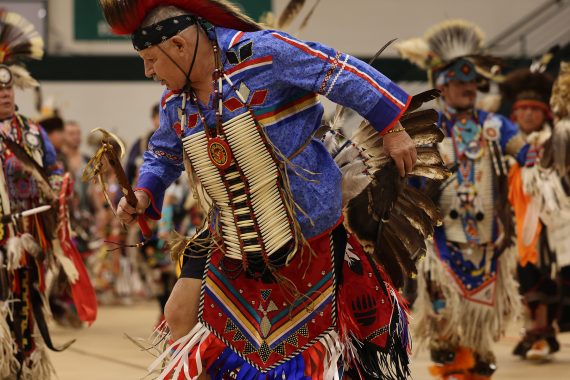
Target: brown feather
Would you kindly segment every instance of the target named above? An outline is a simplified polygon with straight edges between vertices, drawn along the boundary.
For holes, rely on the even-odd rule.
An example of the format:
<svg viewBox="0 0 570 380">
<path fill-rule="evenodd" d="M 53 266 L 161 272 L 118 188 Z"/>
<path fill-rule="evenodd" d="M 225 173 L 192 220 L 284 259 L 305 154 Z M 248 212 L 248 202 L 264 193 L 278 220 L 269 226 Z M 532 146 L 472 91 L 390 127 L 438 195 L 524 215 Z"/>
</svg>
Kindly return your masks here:
<svg viewBox="0 0 570 380">
<path fill-rule="evenodd" d="M 377 132 L 370 124 L 367 120 L 363 120 L 360 124 L 359 126 L 354 132 L 351 138 L 351 139 L 354 143 L 359 144 L 359 142 L 365 140 L 372 134 L 377 134 Z"/>
<path fill-rule="evenodd" d="M 290 25 L 293 20 L 301 11 L 306 1 L 304 0 L 290 0 L 289 2 L 281 14 L 278 21 L 277 26 L 280 30 L 281 29 L 285 28 Z"/>
<path fill-rule="evenodd" d="M 423 192 L 413 187 L 409 186 L 399 194 L 408 202 L 423 210 L 429 217 L 434 223 L 434 225 L 438 225 L 442 223 L 443 219 L 440 212 L 437 207 L 431 199 Z"/>
<path fill-rule="evenodd" d="M 448 169 L 444 167 L 440 167 L 425 165 L 415 165 L 410 175 L 423 177 L 438 180 L 443 180 L 449 177 L 450 173 Z"/>
<path fill-rule="evenodd" d="M 418 233 L 418 232 L 404 216 L 396 212 L 392 212 L 388 223 L 389 227 L 385 227 L 386 233 L 393 233 L 400 240 L 401 240 L 406 249 L 399 253 L 399 257 L 404 258 L 400 261 L 411 263 L 408 268 L 411 270 L 415 270 L 415 266 L 414 259 L 425 253 L 426 248 L 425 244 L 425 240 L 422 235 Z"/>
<path fill-rule="evenodd" d="M 348 202 L 345 212 L 347 225 L 360 241 L 376 242 L 377 238 L 377 234 L 378 222 L 383 219 L 387 220 L 395 202 L 399 191 L 400 183 L 399 175 L 393 163 L 387 165 L 376 172 L 373 181 L 359 194 Z"/>
<path fill-rule="evenodd" d="M 373 258 L 383 267 L 390 278 L 393 284 L 397 288 L 401 288 L 404 284 L 404 275 L 397 255 L 399 250 L 402 249 L 402 245 L 398 241 L 398 240 L 384 234 L 381 234 L 374 245 L 374 251 Z"/>
<path fill-rule="evenodd" d="M 300 31 L 304 30 L 306 26 L 307 26 L 309 21 L 312 17 L 315 11 L 321 0 L 317 0 L 306 16 L 303 20 L 299 28 Z"/>
<path fill-rule="evenodd" d="M 435 124 L 432 124 L 424 126 L 418 126 L 414 128 L 406 129 L 406 130 L 414 142 L 416 146 L 432 145 L 443 141 L 445 136 L 442 130 Z"/>
<path fill-rule="evenodd" d="M 433 235 L 433 227 L 436 222 L 431 220 L 429 216 L 425 211 L 413 204 L 408 203 L 405 198 L 400 196 L 394 207 L 394 212 L 398 213 L 406 217 L 417 231 L 421 233 L 424 239 L 430 239 Z M 403 190 L 404 193 L 406 191 L 405 186 Z"/>
<path fill-rule="evenodd" d="M 404 278 L 416 272 L 415 264 L 407 252 L 407 248 L 401 239 L 399 238 L 400 232 L 391 225 L 391 223 L 383 224 L 383 231 L 375 247 L 374 254 L 375 258 L 386 270 L 397 288 L 401 288 L 404 284 Z"/>
<path fill-rule="evenodd" d="M 439 114 L 435 110 L 430 108 L 431 109 L 422 110 L 410 113 L 403 116 L 400 120 L 400 122 L 404 128 L 411 130 L 419 126 L 424 126 L 433 124 L 437 123 L 439 118 Z"/>
</svg>

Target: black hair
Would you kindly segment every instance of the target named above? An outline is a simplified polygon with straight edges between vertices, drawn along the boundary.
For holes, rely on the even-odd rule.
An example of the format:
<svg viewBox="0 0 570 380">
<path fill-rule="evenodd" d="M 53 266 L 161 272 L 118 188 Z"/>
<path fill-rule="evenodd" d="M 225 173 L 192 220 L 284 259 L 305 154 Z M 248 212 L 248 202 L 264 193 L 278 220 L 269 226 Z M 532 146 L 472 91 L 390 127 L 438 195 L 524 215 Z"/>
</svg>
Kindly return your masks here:
<svg viewBox="0 0 570 380">
<path fill-rule="evenodd" d="M 151 111 L 151 117 L 156 117 L 159 113 L 160 107 L 159 103 L 156 103 L 156 104 L 152 106 Z"/>
<path fill-rule="evenodd" d="M 63 131 L 64 129 L 64 123 L 63 119 L 58 116 L 54 116 L 49 118 L 41 120 L 40 123 L 44 130 L 49 134 L 56 131 Z"/>
</svg>

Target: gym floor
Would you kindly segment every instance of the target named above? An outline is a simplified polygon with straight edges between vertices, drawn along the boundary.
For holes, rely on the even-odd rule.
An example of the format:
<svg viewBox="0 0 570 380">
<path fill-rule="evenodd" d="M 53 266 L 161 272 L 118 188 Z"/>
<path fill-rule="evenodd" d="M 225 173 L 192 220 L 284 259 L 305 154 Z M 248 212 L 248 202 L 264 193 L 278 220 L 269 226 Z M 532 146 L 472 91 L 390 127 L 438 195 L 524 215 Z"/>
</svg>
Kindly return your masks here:
<svg viewBox="0 0 570 380">
<path fill-rule="evenodd" d="M 52 325 L 52 338 L 57 345 L 76 338 L 76 342 L 63 353 L 50 353 L 59 380 L 139 380 L 147 377 L 146 367 L 154 360 L 151 355 L 141 350 L 125 337 L 125 333 L 133 337 L 148 337 L 151 332 L 158 315 L 156 303 L 145 302 L 127 306 L 106 306 L 100 308 L 98 319 L 91 327 L 78 330 Z M 554 379 L 567 379 L 570 366 L 570 334 L 560 335 L 561 349 L 551 362 L 541 364 L 524 362 L 511 355 L 511 351 L 518 339 L 519 326 L 512 326 L 505 338 L 495 345 L 498 361 L 498 371 L 493 378 L 499 380 Z M 429 355 L 425 350 L 414 354 L 412 366 L 413 380 L 431 380 L 427 368 L 429 364 Z"/>
</svg>

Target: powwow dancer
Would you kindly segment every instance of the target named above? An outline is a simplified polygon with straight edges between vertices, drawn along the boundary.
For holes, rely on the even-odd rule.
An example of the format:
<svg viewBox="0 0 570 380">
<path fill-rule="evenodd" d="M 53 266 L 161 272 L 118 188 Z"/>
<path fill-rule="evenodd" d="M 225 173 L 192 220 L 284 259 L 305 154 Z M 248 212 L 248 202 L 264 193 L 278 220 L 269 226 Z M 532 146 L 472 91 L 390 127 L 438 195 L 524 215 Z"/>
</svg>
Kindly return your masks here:
<svg viewBox="0 0 570 380">
<path fill-rule="evenodd" d="M 556 233 L 559 241 L 561 236 L 570 232 L 567 221 L 562 218 L 558 228 L 562 234 L 555 232 L 556 226 L 549 228 L 540 221 L 538 214 L 540 205 L 534 201 L 529 193 L 540 193 L 532 186 L 538 186 L 547 176 L 559 182 L 557 178 L 542 170 L 536 163 L 543 151 L 544 145 L 552 135 L 551 114 L 549 104 L 553 81 L 550 75 L 539 71 L 542 65 L 533 70 L 523 68 L 511 72 L 501 84 L 501 92 L 504 99 L 512 102 L 512 120 L 517 124 L 530 146 L 526 161 L 522 167 L 515 163 L 509 170 L 509 197 L 514 209 L 517 225 L 517 245 L 519 253 L 517 273 L 526 311 L 525 335 L 515 348 L 513 353 L 524 358 L 543 360 L 550 354 L 559 350 L 554 324 L 558 310 L 558 295 L 556 279 L 552 277 L 556 263 L 556 255 L 553 249 L 558 243 L 550 239 L 552 232 Z"/>
<path fill-rule="evenodd" d="M 2 166 L 0 173 L 0 212 L 1 216 L 0 235 L 0 379 L 51 379 L 53 368 L 47 356 L 42 340 L 49 349 L 60 351 L 73 342 L 58 348 L 53 345 L 48 331 L 43 308 L 46 291 L 46 274 L 49 269 L 54 269 L 56 262 L 65 272 L 71 285 L 72 294 L 81 320 L 93 322 L 96 315 L 96 300 L 81 258 L 72 243 L 69 228 L 67 200 L 71 194 L 71 185 L 68 175 L 63 175 L 56 167 L 55 151 L 42 128 L 17 112 L 14 96 L 14 86 L 29 88 L 39 85 L 19 63 L 24 58 L 40 59 L 43 54 L 43 41 L 30 23 L 17 14 L 0 11 L 0 159 Z M 38 339 L 38 330 L 43 339 Z"/>
<path fill-rule="evenodd" d="M 511 186 L 510 199 L 514 206 L 517 222 L 520 259 L 518 273 L 528 317 L 525 335 L 515 348 L 514 354 L 532 360 L 544 360 L 560 348 L 556 335 L 556 321 L 561 331 L 568 331 L 568 297 L 570 278 L 570 214 L 569 179 L 567 170 L 568 134 L 570 130 L 567 111 L 569 90 L 567 86 L 569 75 L 568 63 L 562 65 L 555 94 L 551 98 L 552 78 L 540 70 L 546 67 L 537 64 L 530 67 L 537 70 L 521 69 L 510 74 L 501 86 L 505 97 L 514 101 L 513 110 L 514 119 L 525 133 L 531 148 L 524 167 L 513 166 L 510 175 Z M 553 113 L 550 108 L 549 101 L 556 108 L 554 112 L 555 126 L 551 127 Z"/>
<path fill-rule="evenodd" d="M 507 170 L 503 155 L 507 153 L 523 164 L 528 148 L 516 126 L 504 117 L 475 109 L 477 84 L 491 75 L 490 69 L 497 61 L 483 54 L 483 35 L 478 27 L 463 20 L 450 20 L 432 27 L 424 37 L 401 42 L 397 47 L 401 55 L 427 70 L 432 83 L 443 92 L 439 123 L 447 137 L 438 147 L 447 166 L 458 168 L 453 177 L 437 188 L 436 195 L 444 220 L 443 226 L 436 229 L 434 241 L 419 269 L 418 282 L 417 319 L 423 322 L 416 325 L 414 337 L 429 342 L 432 360 L 436 363 L 430 370 L 433 375 L 443 379 L 489 379 L 497 367 L 490 344 L 504 333 L 507 322 L 516 315 L 519 303 L 516 283 L 514 277 L 516 251 L 514 247 L 514 226 L 508 201 Z"/>
<path fill-rule="evenodd" d="M 400 285 L 403 276 L 415 271 L 414 261 L 425 249 L 424 238 L 430 235 L 438 215 L 429 198 L 400 182 L 405 173 L 446 176 L 437 151 L 416 151 L 414 145 L 439 141 L 435 111 L 410 113 L 438 94 L 431 91 L 412 98 L 380 73 L 352 57 L 317 43 L 300 41 L 282 32 L 266 30 L 243 15 L 228 2 L 176 0 L 131 1 L 101 0 L 101 6 L 114 32 L 132 35 L 133 45 L 145 62 L 145 74 L 167 86 L 161 102 L 160 127 L 151 139 L 139 177 L 136 208 L 121 199 L 117 213 L 125 223 L 133 222 L 138 212 L 158 219 L 165 188 L 180 175 L 185 163 L 193 184 L 202 184 L 196 192 L 210 206 L 207 227 L 191 240 L 178 243 L 186 255 L 182 273 L 167 304 L 165 313 L 173 344 L 154 362 L 153 369 L 168 359 L 159 378 L 198 378 L 208 372 L 212 378 L 325 379 L 341 378 L 346 369 L 354 379 L 400 379 L 409 376 L 407 313 L 390 278 Z M 323 114 L 318 93 L 356 110 L 367 119 L 354 137 L 365 151 L 347 142 L 335 148 L 334 132 L 326 136 L 338 159 L 355 165 L 343 168 L 355 180 L 342 185 L 349 193 L 341 194 L 341 173 L 323 144 L 314 138 Z M 364 252 L 360 242 L 367 243 L 372 252 Z M 344 229 L 342 211 L 346 214 L 344 221 L 354 235 Z M 371 260 L 372 253 L 384 267 Z M 402 230 L 406 239 L 395 237 Z M 421 163 L 415 169 L 416 153 Z M 426 210 L 415 208 L 418 201 Z M 411 139 L 403 127 L 410 128 Z"/>
</svg>

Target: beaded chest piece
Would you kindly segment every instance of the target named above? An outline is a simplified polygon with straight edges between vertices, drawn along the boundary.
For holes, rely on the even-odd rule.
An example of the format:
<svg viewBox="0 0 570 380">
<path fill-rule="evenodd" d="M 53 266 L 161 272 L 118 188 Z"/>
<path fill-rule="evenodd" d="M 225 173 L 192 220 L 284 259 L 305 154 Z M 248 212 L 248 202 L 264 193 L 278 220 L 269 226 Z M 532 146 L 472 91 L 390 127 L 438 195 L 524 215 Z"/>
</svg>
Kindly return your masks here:
<svg viewBox="0 0 570 380">
<path fill-rule="evenodd" d="M 282 250 L 288 243 L 292 243 L 286 253 L 287 263 L 296 251 L 293 206 L 281 165 L 261 126 L 254 118 L 251 109 L 222 123 L 222 78 L 227 81 L 244 104 L 246 103 L 229 78 L 223 75 L 221 68 L 218 64 L 214 77 L 217 81 L 214 95 L 217 102 L 215 129 L 208 127 L 195 94 L 190 94 L 198 108 L 204 130 L 183 138 L 183 147 L 192 167 L 206 192 L 213 202 L 217 213 L 217 224 L 226 257 L 240 261 L 242 269 L 252 269 L 256 272 L 285 263 Z M 214 44 L 214 53 L 217 48 Z"/>
<path fill-rule="evenodd" d="M 217 206 L 222 236 L 226 254 L 230 258 L 241 260 L 257 256 L 265 261 L 292 239 L 291 220 L 282 190 L 283 183 L 277 161 L 267 145 L 263 132 L 249 111 L 223 123 L 221 136 L 209 139 L 206 132 L 198 132 L 183 139 L 184 150 L 204 188 Z"/>
<path fill-rule="evenodd" d="M 444 223 L 448 240 L 461 243 L 482 244 L 492 241 L 494 198 L 493 171 L 497 165 L 493 152 L 500 136 L 500 125 L 490 118 L 482 123 L 475 115 L 458 118 L 453 115 L 447 116 L 442 122 L 442 127 L 451 135 L 445 139 L 440 146 L 440 150 L 445 162 L 449 164 L 456 164 L 458 169 L 455 178 L 452 183 L 443 189 L 440 205 L 444 214 Z"/>
</svg>

